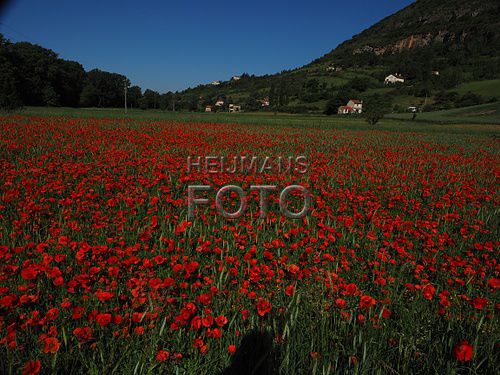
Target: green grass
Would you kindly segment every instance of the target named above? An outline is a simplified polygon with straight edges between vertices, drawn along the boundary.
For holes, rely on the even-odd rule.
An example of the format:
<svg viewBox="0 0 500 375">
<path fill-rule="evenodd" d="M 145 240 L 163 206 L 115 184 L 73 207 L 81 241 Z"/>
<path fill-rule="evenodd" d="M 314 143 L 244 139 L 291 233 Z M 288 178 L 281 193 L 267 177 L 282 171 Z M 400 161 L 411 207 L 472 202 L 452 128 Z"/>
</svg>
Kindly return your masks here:
<svg viewBox="0 0 500 375">
<path fill-rule="evenodd" d="M 490 97 L 495 97 L 500 99 L 500 78 L 495 80 L 477 81 L 465 83 L 458 86 L 457 88 L 449 90 L 450 91 L 458 92 L 460 94 L 464 94 L 468 92 L 472 92 L 479 95 L 489 98 Z"/>
<path fill-rule="evenodd" d="M 442 111 L 419 113 L 417 116 L 417 120 L 422 121 L 440 123 L 469 124 L 491 124 L 500 125 L 500 102 L 495 103 L 492 103 L 469 107 L 451 109 Z M 388 118 L 402 120 L 408 120 L 412 118 L 412 114 L 406 113 L 402 114 L 392 114 L 387 116 Z"/>
<path fill-rule="evenodd" d="M 252 125 L 271 125 L 279 127 L 312 128 L 327 128 L 359 131 L 372 129 L 362 118 L 350 116 L 332 116 L 300 114 L 289 114 L 266 112 L 232 114 L 224 113 L 173 112 L 156 110 L 129 110 L 126 115 L 123 109 L 69 108 L 27 107 L 14 113 L 16 114 L 35 117 L 44 116 L 53 116 L 85 118 L 91 117 L 142 120 L 147 121 L 149 120 L 210 123 L 228 123 Z M 418 121 L 407 121 L 412 118 L 410 114 L 397 114 L 389 115 L 376 126 L 380 130 L 395 132 L 413 132 L 459 134 L 496 135 L 500 133 L 500 127 L 494 124 L 500 124 L 500 119 L 497 114 L 493 116 L 464 116 L 460 113 L 456 113 L 467 109 L 449 111 L 419 114 Z M 474 111 L 479 111 L 483 108 L 488 108 L 492 105 L 474 107 Z M 456 114 L 449 118 L 448 114 Z"/>
</svg>

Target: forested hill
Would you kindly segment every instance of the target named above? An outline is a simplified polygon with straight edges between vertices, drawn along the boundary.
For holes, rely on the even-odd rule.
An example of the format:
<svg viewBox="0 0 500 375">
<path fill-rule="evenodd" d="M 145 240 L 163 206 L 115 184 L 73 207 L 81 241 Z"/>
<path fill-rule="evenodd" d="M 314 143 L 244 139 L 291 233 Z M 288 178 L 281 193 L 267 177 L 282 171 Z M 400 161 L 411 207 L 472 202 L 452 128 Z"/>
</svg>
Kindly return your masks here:
<svg viewBox="0 0 500 375">
<path fill-rule="evenodd" d="M 408 50 L 426 47 L 434 47 L 434 51 L 445 56 L 459 49 L 467 53 L 487 55 L 498 55 L 500 40 L 500 6 L 497 0 L 473 0 L 469 1 L 459 0 L 419 0 L 409 6 L 383 20 L 344 43 L 323 58 L 324 59 L 367 53 L 379 56 L 395 54 Z"/>
<path fill-rule="evenodd" d="M 383 20 L 340 45 L 329 53 L 300 68 L 271 75 L 257 76 L 244 73 L 237 79 L 225 81 L 218 77 L 211 77 L 217 84 L 207 83 L 175 93 L 161 93 L 131 85 L 125 76 L 96 69 L 86 73 L 79 63 L 60 59 L 55 52 L 26 42 L 12 43 L 0 36 L 0 107 L 14 107 L 21 104 L 26 105 L 120 107 L 124 101 L 124 85 L 127 85 L 128 107 L 152 108 L 170 110 L 204 111 L 208 105 L 214 110 L 227 111 L 230 103 L 242 105 L 243 111 L 322 112 L 333 114 L 350 99 L 364 100 L 367 108 L 371 105 L 385 112 L 403 111 L 412 105 L 428 111 L 479 104 L 500 99 L 500 7 L 497 0 L 473 0 L 469 1 L 449 0 L 417 0 L 416 2 Z M 405 84 L 384 85 L 384 77 L 395 72 L 405 77 Z M 213 106 L 218 100 L 223 106 Z"/>
<path fill-rule="evenodd" d="M 334 102 L 334 107 L 353 97 L 370 100 L 374 94 L 384 95 L 384 105 L 391 110 L 402 109 L 410 105 L 427 106 L 429 110 L 482 103 L 497 98 L 500 91 L 500 27 L 500 7 L 495 0 L 470 1 L 448 0 L 419 0 L 348 40 L 326 55 L 301 68 L 272 75 L 257 77 L 244 75 L 239 81 L 226 81 L 217 86 L 204 85 L 182 92 L 186 101 L 193 101 L 194 96 L 202 97 L 207 104 L 220 97 L 229 101 L 238 101 L 253 110 L 259 107 L 256 98 L 269 97 L 272 109 L 296 112 L 321 111 L 329 100 Z M 385 76 L 392 73 L 398 73 L 404 76 L 407 82 L 397 87 L 385 87 L 383 83 Z M 371 102 L 380 103 L 380 98 Z M 484 85 L 476 83 L 485 81 Z"/>
</svg>

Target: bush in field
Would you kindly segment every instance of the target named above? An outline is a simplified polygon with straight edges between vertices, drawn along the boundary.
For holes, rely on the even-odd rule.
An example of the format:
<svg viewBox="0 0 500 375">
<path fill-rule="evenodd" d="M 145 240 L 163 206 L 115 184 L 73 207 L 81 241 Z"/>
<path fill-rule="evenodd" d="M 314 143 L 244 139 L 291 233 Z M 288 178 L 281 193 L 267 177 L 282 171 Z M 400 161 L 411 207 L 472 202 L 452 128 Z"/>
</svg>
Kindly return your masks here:
<svg viewBox="0 0 500 375">
<path fill-rule="evenodd" d="M 372 111 L 373 112 L 368 112 L 364 115 L 366 122 L 372 126 L 374 126 L 384 117 L 384 113 L 380 112 Z"/>
</svg>

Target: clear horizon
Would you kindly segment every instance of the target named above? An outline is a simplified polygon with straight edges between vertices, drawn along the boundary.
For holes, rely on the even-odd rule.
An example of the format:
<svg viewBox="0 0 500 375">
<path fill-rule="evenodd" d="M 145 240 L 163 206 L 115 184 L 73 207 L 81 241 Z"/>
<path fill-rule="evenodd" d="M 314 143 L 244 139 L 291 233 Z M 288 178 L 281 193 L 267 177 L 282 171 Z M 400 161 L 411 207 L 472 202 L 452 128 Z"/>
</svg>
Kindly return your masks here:
<svg viewBox="0 0 500 375">
<path fill-rule="evenodd" d="M 216 80 L 227 80 L 243 73 L 259 75 L 271 74 L 305 65 L 329 52 L 339 44 L 415 1 L 401 0 L 378 3 L 366 0 L 359 1 L 356 8 L 349 8 L 344 1 L 310 1 L 307 6 L 297 1 L 255 2 L 250 5 L 223 0 L 216 5 L 208 7 L 200 1 L 195 1 L 172 4 L 151 1 L 146 4 L 128 1 L 103 3 L 93 0 L 77 4 L 56 0 L 44 3 L 28 0 L 17 0 L 9 3 L 0 18 L 0 33 L 13 42 L 26 41 L 54 50 L 62 58 L 80 62 L 87 71 L 95 68 L 126 75 L 134 85 L 138 85 L 144 90 L 148 88 L 161 92 L 178 91 Z"/>
</svg>

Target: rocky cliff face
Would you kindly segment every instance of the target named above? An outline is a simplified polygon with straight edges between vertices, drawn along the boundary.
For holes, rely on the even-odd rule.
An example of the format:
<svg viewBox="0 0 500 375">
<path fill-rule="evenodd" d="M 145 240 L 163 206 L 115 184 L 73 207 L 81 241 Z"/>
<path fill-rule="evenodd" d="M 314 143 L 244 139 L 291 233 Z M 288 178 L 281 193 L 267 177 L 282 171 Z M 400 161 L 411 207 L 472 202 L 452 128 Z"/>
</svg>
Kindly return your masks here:
<svg viewBox="0 0 500 375">
<path fill-rule="evenodd" d="M 457 35 L 456 33 L 445 30 L 440 30 L 435 34 L 431 33 L 411 35 L 391 44 L 380 47 L 375 47 L 368 45 L 362 46 L 364 47 L 354 49 L 352 53 L 355 55 L 367 52 L 372 52 L 377 55 L 392 54 L 399 53 L 405 50 L 416 48 L 425 47 L 434 43 L 453 43 L 457 41 L 462 43 L 466 40 L 468 33 L 464 31 Z"/>
<path fill-rule="evenodd" d="M 498 42 L 500 38 L 500 6 L 496 0 L 472 0 L 468 1 L 458 0 L 418 0 L 413 4 L 355 36 L 350 40 L 340 45 L 333 53 L 338 52 L 354 54 L 369 53 L 380 55 L 394 54 L 411 49 L 425 47 L 435 43 L 453 45 L 467 43 L 473 43 L 477 40 L 481 43 Z"/>
</svg>

